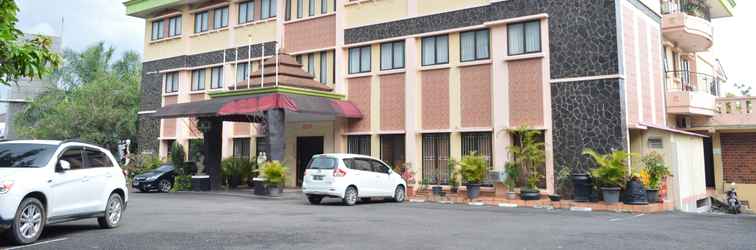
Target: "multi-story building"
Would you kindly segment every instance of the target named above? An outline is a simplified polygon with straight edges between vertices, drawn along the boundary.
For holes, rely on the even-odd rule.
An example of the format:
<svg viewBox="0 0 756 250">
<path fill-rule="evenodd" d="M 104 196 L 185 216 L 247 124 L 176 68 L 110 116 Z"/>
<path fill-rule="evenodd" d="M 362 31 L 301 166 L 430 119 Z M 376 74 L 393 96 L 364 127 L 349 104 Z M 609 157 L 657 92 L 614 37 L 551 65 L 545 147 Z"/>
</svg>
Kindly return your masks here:
<svg viewBox="0 0 756 250">
<path fill-rule="evenodd" d="M 593 165 L 581 152 L 588 147 L 599 151 L 626 150 L 641 153 L 660 150 L 676 175 L 670 180 L 670 197 L 681 210 L 696 211 L 705 197 L 703 141 L 707 136 L 676 129 L 678 117 L 703 110 L 681 107 L 674 102 L 691 91 L 683 91 L 687 85 L 705 86 L 705 81 L 680 76 L 708 68 L 714 77 L 719 71 L 715 61 L 706 61 L 702 52 L 712 46 L 711 31 L 703 41 L 679 42 L 702 32 L 670 23 L 673 11 L 666 3 L 653 0 L 355 0 L 255 0 L 251 1 L 133 0 L 126 2 L 128 15 L 145 18 L 145 54 L 139 145 L 141 151 L 167 156 L 169 144 L 178 142 L 192 149 L 192 141 L 204 138 L 210 165 L 224 157 L 257 155 L 259 150 L 289 165 L 292 178 L 287 185 L 297 186 L 310 155 L 323 152 L 349 152 L 377 156 L 394 166 L 406 165 L 415 171 L 416 177 L 436 185 L 449 182 L 448 162 L 474 151 L 489 159 L 492 170 L 501 171 L 510 158 L 507 149 L 518 137 L 510 131 L 522 126 L 542 131 L 546 154 L 541 187 L 547 194 L 555 191 L 555 172 L 565 167 L 579 173 Z M 700 59 L 677 71 L 681 56 Z M 735 6 L 730 1 L 703 1 L 704 6 Z M 283 105 L 280 100 L 263 105 L 266 95 L 287 100 Z M 694 20 L 683 14 L 683 26 Z"/>
</svg>

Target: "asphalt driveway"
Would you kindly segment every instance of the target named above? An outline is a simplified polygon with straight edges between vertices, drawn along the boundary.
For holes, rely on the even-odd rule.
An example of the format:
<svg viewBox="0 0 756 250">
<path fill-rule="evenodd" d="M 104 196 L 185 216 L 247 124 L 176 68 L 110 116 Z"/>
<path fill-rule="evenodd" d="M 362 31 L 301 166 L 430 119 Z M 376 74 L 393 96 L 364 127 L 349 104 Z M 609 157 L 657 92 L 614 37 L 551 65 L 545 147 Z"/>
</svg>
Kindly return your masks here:
<svg viewBox="0 0 756 250">
<path fill-rule="evenodd" d="M 417 203 L 395 203 L 373 202 L 350 207 L 341 206 L 334 200 L 325 200 L 326 204 L 319 206 L 308 205 L 302 197 L 274 200 L 192 193 L 156 194 L 133 193 L 121 228 L 101 231 L 94 219 L 50 226 L 38 243 L 25 249 L 383 249 L 645 249 L 754 249 L 756 242 L 756 216 L 696 215 L 677 213 L 642 215 L 520 208 L 479 207 Z M 0 242 L 0 248 L 9 247 L 6 242 Z"/>
</svg>

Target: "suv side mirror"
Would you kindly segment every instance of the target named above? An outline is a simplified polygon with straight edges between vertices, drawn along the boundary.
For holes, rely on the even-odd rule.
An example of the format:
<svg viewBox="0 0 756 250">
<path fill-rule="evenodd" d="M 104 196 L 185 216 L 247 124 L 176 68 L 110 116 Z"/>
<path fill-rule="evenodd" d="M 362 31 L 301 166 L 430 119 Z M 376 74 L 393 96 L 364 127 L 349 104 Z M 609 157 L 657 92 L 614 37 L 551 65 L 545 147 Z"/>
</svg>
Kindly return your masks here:
<svg viewBox="0 0 756 250">
<path fill-rule="evenodd" d="M 70 170 L 71 168 L 70 162 L 69 162 L 65 160 L 59 160 L 58 164 L 57 165 L 56 170 L 58 170 L 58 172 L 64 172 Z"/>
</svg>

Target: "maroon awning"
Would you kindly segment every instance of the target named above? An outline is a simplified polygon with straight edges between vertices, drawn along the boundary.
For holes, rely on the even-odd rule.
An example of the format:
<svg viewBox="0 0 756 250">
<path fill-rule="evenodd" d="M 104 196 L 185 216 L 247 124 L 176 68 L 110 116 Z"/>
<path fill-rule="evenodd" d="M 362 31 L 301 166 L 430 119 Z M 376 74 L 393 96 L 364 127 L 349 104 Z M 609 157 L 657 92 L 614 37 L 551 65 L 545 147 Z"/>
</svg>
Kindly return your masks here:
<svg viewBox="0 0 756 250">
<path fill-rule="evenodd" d="M 362 118 L 362 114 L 358 108 L 352 103 L 348 101 L 336 100 L 323 97 L 292 94 L 272 93 L 274 94 L 267 94 L 247 96 L 221 97 L 203 101 L 176 104 L 168 105 L 157 110 L 152 116 L 158 118 L 201 117 L 229 117 L 260 114 L 259 112 L 277 108 L 281 108 L 292 112 L 335 116 L 349 118 Z"/>
</svg>

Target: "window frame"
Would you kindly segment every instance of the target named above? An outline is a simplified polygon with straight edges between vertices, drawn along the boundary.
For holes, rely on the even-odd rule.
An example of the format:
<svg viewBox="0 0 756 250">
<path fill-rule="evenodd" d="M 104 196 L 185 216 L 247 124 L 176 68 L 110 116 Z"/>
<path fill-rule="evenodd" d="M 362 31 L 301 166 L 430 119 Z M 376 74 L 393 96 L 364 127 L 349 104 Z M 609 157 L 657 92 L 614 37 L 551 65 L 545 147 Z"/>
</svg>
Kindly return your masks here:
<svg viewBox="0 0 756 250">
<path fill-rule="evenodd" d="M 441 35 L 429 36 L 421 38 L 421 66 L 428 66 L 448 64 L 450 60 L 449 51 L 449 34 L 443 34 Z M 426 39 L 432 39 L 433 39 L 434 52 L 434 56 L 433 63 L 426 64 L 425 60 L 425 43 Z M 438 59 L 439 49 L 438 42 L 438 38 L 442 37 L 446 39 L 446 61 L 441 63 Z"/>
<path fill-rule="evenodd" d="M 348 53 L 348 72 L 349 74 L 353 74 L 368 73 L 372 71 L 372 46 L 370 45 L 365 45 L 367 46 L 355 47 L 349 48 Z M 351 66 L 354 59 L 353 57 L 352 59 L 352 51 L 355 50 L 359 52 L 358 55 L 358 59 L 357 57 L 359 67 L 358 68 L 357 72 L 352 72 Z M 363 70 L 362 60 L 363 50 L 367 48 L 369 57 L 368 62 L 368 68 L 367 70 Z"/>
<path fill-rule="evenodd" d="M 493 149 L 493 132 L 464 132 L 460 134 L 460 147 L 462 156 L 468 155 L 471 151 L 475 151 L 479 155 L 485 158 L 487 158 L 489 171 L 493 169 L 493 156 L 494 158 Z M 480 144 L 486 140 L 488 141 L 487 146 L 489 152 L 482 152 L 479 147 L 482 144 L 475 145 L 478 150 L 465 150 L 472 145 L 468 140 L 477 140 Z M 483 153 L 488 153 L 484 155 Z"/>
<path fill-rule="evenodd" d="M 248 0 L 250 1 L 246 1 L 238 3 L 237 6 L 238 13 L 237 18 L 237 23 L 240 24 L 245 24 L 247 23 L 254 22 L 255 6 L 255 0 Z M 242 6 L 246 6 L 245 9 L 246 7 L 245 15 L 246 15 L 244 20 L 242 20 Z"/>
<path fill-rule="evenodd" d="M 115 166 L 111 159 L 104 152 L 100 150 L 95 148 L 85 147 L 84 150 L 84 168 L 107 168 Z M 103 160 L 107 162 L 108 163 L 104 166 L 92 166 L 95 165 L 90 163 L 92 163 L 90 158 L 95 158 L 90 156 L 90 154 L 95 154 L 100 156 Z"/>
<path fill-rule="evenodd" d="M 191 76 L 192 82 L 190 90 L 193 92 L 198 91 L 202 91 L 206 89 L 205 82 L 205 73 L 206 69 L 198 69 L 196 70 L 192 70 L 191 72 Z M 197 81 L 200 80 L 199 82 Z"/>
<path fill-rule="evenodd" d="M 371 135 L 347 135 L 347 153 L 352 154 L 356 154 L 360 155 L 371 156 L 372 149 L 371 140 Z M 356 142 L 356 145 L 352 144 Z"/>
<path fill-rule="evenodd" d="M 164 79 L 164 93 L 166 94 L 175 93 L 179 91 L 179 72 L 169 72 L 165 74 Z M 169 86 L 169 77 L 170 79 L 170 89 Z"/>
<path fill-rule="evenodd" d="M 276 10 L 277 12 L 276 4 L 277 0 L 261 0 L 260 20 L 263 20 L 276 17 L 277 15 Z M 268 13 L 268 15 L 263 15 L 263 10 L 264 10 L 267 9 Z M 267 7 L 266 5 L 267 2 Z"/>
<path fill-rule="evenodd" d="M 236 83 L 246 80 L 249 76 L 249 71 L 248 73 L 249 67 L 249 62 L 239 62 L 241 63 L 236 63 L 235 68 L 236 66 Z M 244 65 L 243 70 L 244 74 L 241 76 L 245 77 L 243 79 L 239 79 L 240 75 L 239 74 L 239 70 L 241 65 Z"/>
<path fill-rule="evenodd" d="M 232 143 L 232 155 L 234 158 L 241 159 L 250 159 L 251 157 L 251 138 L 247 137 L 243 138 L 233 138 Z M 246 152 L 246 155 L 243 154 Z M 239 152 L 236 151 L 241 151 Z M 241 153 L 239 154 L 236 153 Z"/>
<path fill-rule="evenodd" d="M 81 160 L 80 165 L 78 168 L 74 168 L 74 166 L 70 160 L 65 160 L 70 163 L 70 169 L 65 171 L 71 171 L 82 170 L 87 169 L 85 156 L 85 151 L 86 151 L 85 147 L 81 146 L 70 146 L 60 151 L 60 154 L 56 157 L 57 161 L 64 160 L 63 158 L 66 154 L 69 151 L 74 150 L 78 150 L 79 152 L 79 156 Z"/>
<path fill-rule="evenodd" d="M 210 67 L 210 74 L 211 75 L 210 80 L 210 89 L 219 89 L 223 88 L 224 84 L 223 83 L 223 66 L 218 66 L 214 67 Z M 217 73 L 217 78 L 216 75 L 216 71 Z"/>
<path fill-rule="evenodd" d="M 180 15 L 179 15 L 167 18 L 168 22 L 168 36 L 166 37 L 174 37 L 182 35 L 182 16 Z M 173 25 L 170 23 L 173 22 Z M 173 29 L 173 32 L 170 31 Z"/>
<path fill-rule="evenodd" d="M 328 82 L 328 60 L 327 51 L 323 51 L 321 52 L 320 53 L 320 74 L 319 79 L 321 84 L 327 84 Z"/>
<path fill-rule="evenodd" d="M 460 62 L 469 62 L 483 60 L 487 60 L 491 58 L 491 42 L 490 29 L 487 28 L 483 29 L 460 32 L 459 36 L 460 42 L 459 40 L 460 47 L 459 45 L 460 51 Z M 463 51 L 464 49 L 462 45 L 463 34 L 468 33 L 473 33 L 473 59 L 464 60 L 463 55 Z M 485 32 L 488 39 L 487 44 L 487 57 L 479 57 L 478 52 L 478 32 Z"/>
<path fill-rule="evenodd" d="M 213 16 L 214 20 L 213 21 L 213 30 L 221 29 L 225 28 L 229 26 L 229 6 L 227 5 L 225 6 L 219 7 L 212 10 L 214 15 Z M 220 13 L 220 27 L 216 21 L 217 18 L 218 20 L 218 15 L 216 15 Z"/>
<path fill-rule="evenodd" d="M 406 67 L 406 51 L 405 42 L 402 40 L 398 41 L 386 42 L 380 44 L 380 71 L 392 70 L 403 69 Z M 391 45 L 391 54 L 390 58 L 391 62 L 389 63 L 392 65 L 388 68 L 384 68 L 383 59 L 383 55 L 384 45 Z M 395 64 L 395 52 L 399 43 L 402 50 L 401 67 L 397 67 Z"/>
<path fill-rule="evenodd" d="M 296 8 L 297 14 L 297 19 L 302 18 L 304 14 L 303 6 L 304 0 L 297 0 L 297 10 Z"/>
<path fill-rule="evenodd" d="M 205 10 L 200 12 L 194 13 L 194 33 L 201 33 L 209 31 L 209 10 Z"/>
<path fill-rule="evenodd" d="M 310 53 L 307 55 L 308 59 L 307 72 L 313 75 L 314 77 L 315 73 L 315 59 L 314 57 L 315 53 Z"/>
<path fill-rule="evenodd" d="M 328 0 L 321 0 L 321 14 L 325 14 L 328 13 Z"/>
<path fill-rule="evenodd" d="M 308 16 L 313 17 L 311 16 L 315 16 L 316 12 L 316 7 L 315 5 L 316 1 L 314 0 L 308 0 Z"/>
<path fill-rule="evenodd" d="M 543 51 L 542 39 L 542 34 L 541 19 L 532 20 L 513 23 L 507 24 L 507 52 L 508 56 L 514 56 L 532 54 L 542 53 Z M 511 33 L 510 27 L 515 25 L 522 25 L 522 31 L 523 53 L 512 53 L 511 47 L 509 46 L 509 42 L 511 38 L 510 31 Z M 528 51 L 527 46 L 527 25 L 530 23 L 538 23 L 538 28 L 539 32 L 538 39 L 538 51 Z"/>
<path fill-rule="evenodd" d="M 155 20 L 151 22 L 151 39 L 152 41 L 159 40 L 165 38 L 164 25 L 164 23 L 165 19 L 161 19 L 159 20 Z"/>
</svg>

